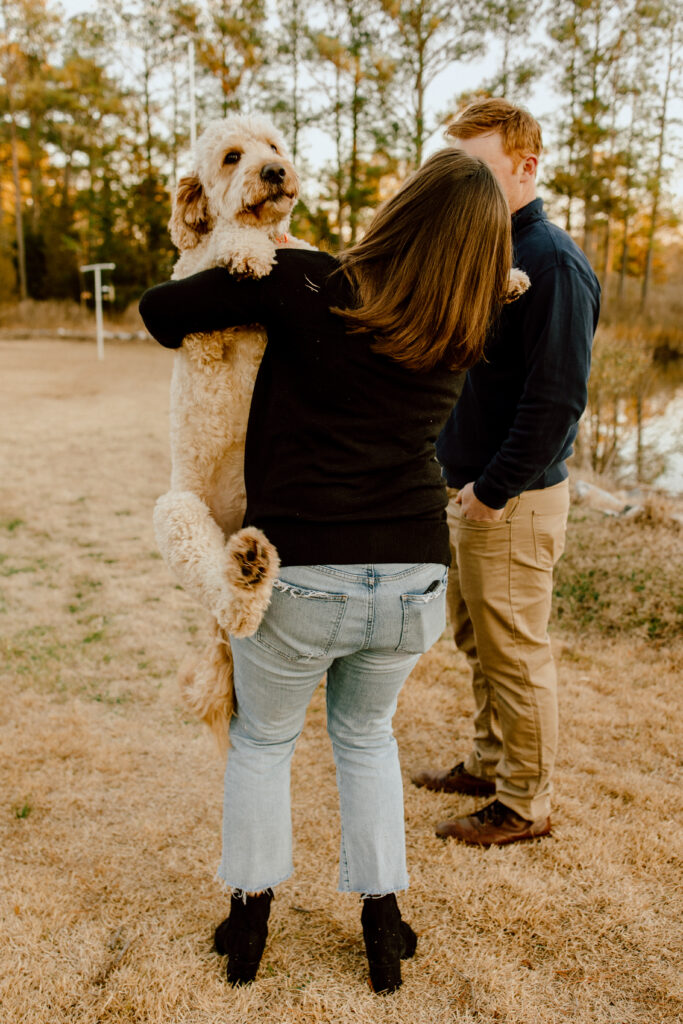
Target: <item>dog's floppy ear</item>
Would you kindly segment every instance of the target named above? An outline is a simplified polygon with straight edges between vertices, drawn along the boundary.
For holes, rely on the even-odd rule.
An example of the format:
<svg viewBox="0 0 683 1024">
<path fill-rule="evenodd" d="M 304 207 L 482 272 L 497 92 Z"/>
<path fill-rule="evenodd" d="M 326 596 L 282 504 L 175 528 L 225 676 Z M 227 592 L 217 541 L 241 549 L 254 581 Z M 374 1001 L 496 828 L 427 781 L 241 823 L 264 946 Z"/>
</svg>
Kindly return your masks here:
<svg viewBox="0 0 683 1024">
<path fill-rule="evenodd" d="M 202 236 L 211 230 L 212 225 L 205 193 L 197 174 L 191 174 L 180 179 L 178 183 L 173 201 L 172 215 L 169 224 L 169 228 L 172 240 L 178 249 L 182 251 L 195 247 Z"/>
</svg>

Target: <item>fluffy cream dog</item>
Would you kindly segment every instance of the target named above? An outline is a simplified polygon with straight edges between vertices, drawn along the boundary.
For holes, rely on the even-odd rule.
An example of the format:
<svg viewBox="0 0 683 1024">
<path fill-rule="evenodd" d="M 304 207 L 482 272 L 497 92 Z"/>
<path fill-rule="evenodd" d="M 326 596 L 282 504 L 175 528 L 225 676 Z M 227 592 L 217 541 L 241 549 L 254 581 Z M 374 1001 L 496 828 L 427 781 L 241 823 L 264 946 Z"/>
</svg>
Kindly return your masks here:
<svg viewBox="0 0 683 1024">
<path fill-rule="evenodd" d="M 227 749 L 227 734 L 232 705 L 232 663 L 228 635 L 247 636 L 255 631 L 267 607 L 279 566 L 278 554 L 261 531 L 251 527 L 240 529 L 246 501 L 243 472 L 245 435 L 253 387 L 266 342 L 265 331 L 254 325 L 187 337 L 175 357 L 171 388 L 171 489 L 157 501 L 154 513 L 155 535 L 163 558 L 187 591 L 214 616 L 213 637 L 200 657 L 180 669 L 180 680 L 184 706 L 207 722 L 222 749 Z M 275 262 L 276 244 L 285 242 L 291 211 L 298 196 L 299 182 L 280 133 L 264 118 L 235 115 L 208 125 L 196 144 L 196 171 L 178 182 L 169 228 L 180 253 L 172 276 L 176 280 L 220 264 L 239 274 L 267 275 Z"/>
</svg>

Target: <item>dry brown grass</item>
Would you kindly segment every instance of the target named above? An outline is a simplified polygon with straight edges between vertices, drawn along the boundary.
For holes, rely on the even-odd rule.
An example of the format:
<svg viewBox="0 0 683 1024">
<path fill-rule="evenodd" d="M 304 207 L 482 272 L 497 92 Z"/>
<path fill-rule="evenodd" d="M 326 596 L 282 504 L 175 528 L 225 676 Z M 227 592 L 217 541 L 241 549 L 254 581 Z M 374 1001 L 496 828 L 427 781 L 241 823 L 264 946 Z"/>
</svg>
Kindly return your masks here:
<svg viewBox="0 0 683 1024">
<path fill-rule="evenodd" d="M 321 690 L 316 694 L 295 759 L 293 789 L 297 843 L 295 876 L 277 890 L 269 942 L 258 981 L 249 991 L 230 990 L 223 981 L 223 963 L 211 950 L 212 927 L 225 915 L 226 901 L 213 879 L 219 851 L 221 771 L 200 726 L 182 718 L 175 693 L 174 666 L 203 630 L 203 617 L 174 584 L 156 555 L 150 522 L 153 500 L 168 484 L 167 393 L 171 357 L 151 346 L 109 346 L 102 365 L 88 346 L 71 343 L 1 342 L 2 485 L 0 591 L 2 697 L 0 1021 L 4 1024 L 423 1024 L 672 1024 L 683 1015 L 680 963 L 680 694 L 675 642 L 657 647 L 637 633 L 555 633 L 562 681 L 562 739 L 553 838 L 487 852 L 436 839 L 432 823 L 474 804 L 405 786 L 411 887 L 401 904 L 420 935 L 417 957 L 404 968 L 405 987 L 395 996 L 381 999 L 368 992 L 357 899 L 335 893 L 339 836 L 336 793 Z M 402 696 L 395 724 L 405 771 L 431 761 L 447 764 L 467 749 L 471 726 L 467 671 L 446 637 L 421 661 Z"/>
<path fill-rule="evenodd" d="M 91 333 L 94 338 L 95 328 L 94 306 L 64 299 L 42 300 L 27 299 L 21 302 L 0 304 L 0 331 L 9 336 L 12 331 L 19 331 L 23 328 L 29 331 L 56 331 L 61 328 L 70 331 L 83 331 Z M 104 327 L 105 331 L 129 330 L 140 331 L 145 329 L 137 308 L 137 302 L 131 304 L 124 310 L 119 310 L 104 302 L 103 307 Z"/>
<path fill-rule="evenodd" d="M 85 306 L 70 300 L 53 300 L 41 301 L 27 299 L 21 302 L 0 304 L 0 328 L 41 328 L 50 329 L 79 327 L 94 322 L 94 313 Z"/>
<path fill-rule="evenodd" d="M 653 493 L 638 500 L 639 511 L 631 517 L 608 516 L 590 507 L 587 502 L 575 501 L 571 507 L 566 552 L 555 573 L 553 619 L 569 632 L 595 635 L 622 636 L 630 640 L 641 637 L 659 645 L 680 642 L 683 637 L 683 530 L 676 515 L 680 515 L 682 502 Z"/>
</svg>

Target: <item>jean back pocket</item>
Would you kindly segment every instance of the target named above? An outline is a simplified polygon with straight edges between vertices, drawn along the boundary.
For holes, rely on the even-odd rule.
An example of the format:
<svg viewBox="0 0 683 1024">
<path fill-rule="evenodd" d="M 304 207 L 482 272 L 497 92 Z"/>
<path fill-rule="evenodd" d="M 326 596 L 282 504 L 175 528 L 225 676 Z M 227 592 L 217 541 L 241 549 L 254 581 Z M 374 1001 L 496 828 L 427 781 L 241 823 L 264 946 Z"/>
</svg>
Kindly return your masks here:
<svg viewBox="0 0 683 1024">
<path fill-rule="evenodd" d="M 348 598 L 347 594 L 337 594 L 304 589 L 277 579 L 274 584 L 271 602 L 254 638 L 258 644 L 290 661 L 309 661 L 324 657 L 329 653 L 338 635 L 344 615 Z"/>
<path fill-rule="evenodd" d="M 423 593 L 401 595 L 402 613 L 402 622 L 401 637 L 397 650 L 414 654 L 425 653 L 439 638 L 446 627 L 446 587 L 447 573 L 442 578 L 434 581 Z"/>
</svg>

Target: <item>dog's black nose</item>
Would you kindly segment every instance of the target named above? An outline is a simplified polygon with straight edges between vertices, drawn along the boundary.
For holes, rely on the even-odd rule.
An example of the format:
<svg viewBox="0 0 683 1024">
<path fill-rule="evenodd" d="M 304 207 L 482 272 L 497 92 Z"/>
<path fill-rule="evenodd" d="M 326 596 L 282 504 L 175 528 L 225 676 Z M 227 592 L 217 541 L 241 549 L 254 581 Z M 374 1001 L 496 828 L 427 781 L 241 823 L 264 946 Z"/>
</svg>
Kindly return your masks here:
<svg viewBox="0 0 683 1024">
<path fill-rule="evenodd" d="M 282 184 L 286 175 L 286 169 L 282 164 L 276 163 L 269 163 L 261 167 L 260 176 L 263 180 L 276 185 Z"/>
</svg>

